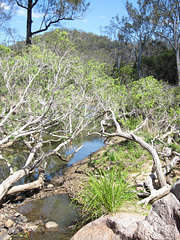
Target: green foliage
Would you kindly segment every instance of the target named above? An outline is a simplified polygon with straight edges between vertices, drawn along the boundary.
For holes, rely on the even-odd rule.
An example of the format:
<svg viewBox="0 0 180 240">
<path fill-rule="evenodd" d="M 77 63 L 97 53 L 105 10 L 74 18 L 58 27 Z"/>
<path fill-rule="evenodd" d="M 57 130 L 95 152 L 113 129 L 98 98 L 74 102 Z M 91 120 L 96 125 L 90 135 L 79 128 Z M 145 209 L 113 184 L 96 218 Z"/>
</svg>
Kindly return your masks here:
<svg viewBox="0 0 180 240">
<path fill-rule="evenodd" d="M 8 55 L 12 53 L 11 49 L 10 48 L 3 45 L 0 45 L 0 55 L 8 54 L 6 55 Z"/>
<path fill-rule="evenodd" d="M 126 94 L 126 99 L 125 112 L 130 112 L 135 111 L 136 113 L 136 117 L 135 119 L 133 114 L 132 117 L 128 117 L 126 121 L 127 125 L 129 120 L 129 129 L 133 129 L 130 126 L 137 126 L 145 117 L 150 116 L 157 120 L 162 118 L 162 116 L 167 110 L 172 103 L 171 95 L 167 95 L 167 89 L 166 85 L 161 82 L 160 82 L 153 77 L 151 75 L 150 77 L 139 79 L 141 80 L 135 81 L 129 85 Z"/>
<path fill-rule="evenodd" d="M 24 93 L 24 99 L 17 109 L 15 113 L 10 115 L 9 120 L 3 127 L 6 131 L 6 134 L 10 134 L 14 131 L 22 126 L 30 120 L 32 121 L 44 114 L 44 119 L 41 127 L 46 129 L 48 131 L 47 126 L 45 123 L 49 117 L 50 119 L 47 125 L 51 126 L 51 120 L 53 125 L 58 125 L 54 119 L 61 119 L 61 116 L 66 112 L 70 111 L 70 108 L 74 109 L 73 122 L 75 126 L 78 118 L 75 120 L 78 107 L 84 109 L 83 101 L 79 102 L 83 94 L 83 88 L 81 83 L 83 82 L 84 71 L 83 66 L 79 58 L 72 54 L 75 50 L 69 46 L 68 52 L 64 52 L 61 56 L 58 55 L 41 42 L 39 44 L 33 45 L 28 48 L 22 49 L 21 54 L 12 54 L 8 55 L 3 53 L 0 59 L 1 62 L 0 67 L 0 75 L 1 79 L 0 86 L 0 93 L 1 97 L 0 108 L 0 115 L 7 114 L 12 105 L 15 106 L 17 105 Z M 62 41 L 68 42 L 67 35 L 65 32 L 61 34 L 57 33 L 62 43 Z M 67 123 L 64 128 L 68 128 Z M 14 140 L 14 135 L 10 138 Z M 36 130 L 38 126 L 34 126 Z"/>
<path fill-rule="evenodd" d="M 119 85 L 120 83 L 121 85 L 124 84 L 126 85 L 132 82 L 133 80 L 133 67 L 130 65 L 123 63 L 122 62 L 120 69 L 117 68 L 113 69 L 113 76 L 115 79 L 115 84 Z"/>
<path fill-rule="evenodd" d="M 118 167 L 114 167 L 106 171 L 100 170 L 93 174 L 89 174 L 88 182 L 84 184 L 84 187 L 78 199 L 83 206 L 83 212 L 86 218 L 93 219 L 98 217 L 104 214 L 110 213 L 114 213 L 120 210 L 120 208 L 126 201 L 131 200 L 135 197 L 135 192 L 134 194 L 133 189 L 126 180 L 127 180 L 127 172 L 123 171 Z"/>
<path fill-rule="evenodd" d="M 145 73 L 147 76 L 152 75 L 156 78 L 160 80 L 164 79 L 163 80 L 168 82 L 171 84 L 175 84 L 177 76 L 177 72 L 176 59 L 175 53 L 173 49 L 168 49 L 162 50 L 158 50 L 163 52 L 159 53 L 159 52 L 153 55 L 149 56 L 144 56 L 142 59 L 142 63 L 144 70 L 145 68 Z"/>
<path fill-rule="evenodd" d="M 180 146 L 178 144 L 172 143 L 173 144 L 169 144 L 169 147 L 174 151 L 178 151 L 176 152 L 180 153 Z M 179 140 L 180 142 L 180 139 Z"/>
<path fill-rule="evenodd" d="M 129 171 L 129 173 L 139 171 L 140 168 L 144 162 L 152 159 L 150 154 L 136 143 L 131 141 L 122 141 L 116 146 L 111 147 L 104 153 L 102 157 L 98 157 L 93 160 L 92 163 L 95 167 L 96 168 L 101 168 L 102 166 L 106 168 L 106 169 L 114 165 L 118 166 Z"/>
</svg>

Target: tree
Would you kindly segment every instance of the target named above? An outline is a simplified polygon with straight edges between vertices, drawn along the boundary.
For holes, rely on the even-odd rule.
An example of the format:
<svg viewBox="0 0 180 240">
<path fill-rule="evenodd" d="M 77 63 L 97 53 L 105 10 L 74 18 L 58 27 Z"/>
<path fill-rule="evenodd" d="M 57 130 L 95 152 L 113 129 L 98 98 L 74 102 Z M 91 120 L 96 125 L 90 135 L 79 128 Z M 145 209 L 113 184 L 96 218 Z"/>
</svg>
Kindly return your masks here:
<svg viewBox="0 0 180 240">
<path fill-rule="evenodd" d="M 86 3 L 86 0 L 57 0 L 53 1 L 49 0 L 42 1 L 44 0 L 27 0 L 29 1 L 21 0 L 14 0 L 17 5 L 27 11 L 27 20 L 26 39 L 26 43 L 27 45 L 31 44 L 33 35 L 46 31 L 51 26 L 58 23 L 63 20 L 74 20 L 82 17 L 86 11 L 89 6 L 89 3 Z M 38 29 L 34 31 L 32 30 L 33 18 L 33 12 L 38 14 L 41 18 L 41 23 Z"/>
<path fill-rule="evenodd" d="M 138 8 L 133 7 L 132 3 L 131 3 L 127 1 L 126 4 L 126 8 L 128 15 L 128 17 L 124 17 L 120 19 L 118 15 L 111 21 L 111 25 L 110 27 L 116 31 L 118 37 L 119 35 L 119 41 L 123 38 L 125 45 L 126 43 L 126 49 L 130 51 L 129 52 L 133 53 L 134 58 L 136 62 L 138 77 L 139 79 L 141 76 L 141 60 L 143 53 L 144 52 L 149 39 L 153 35 L 155 26 L 151 24 L 151 16 L 148 11 L 145 5 L 140 1 L 138 1 Z"/>
<path fill-rule="evenodd" d="M 172 98 L 174 89 L 169 88 L 166 84 L 160 82 L 152 77 L 147 77 L 131 83 L 126 87 L 123 84 L 115 86 L 111 81 L 102 91 L 98 91 L 97 95 L 98 95 L 97 101 L 100 101 L 103 108 L 103 116 L 101 120 L 100 128 L 99 132 L 91 132 L 91 134 L 98 134 L 105 137 L 107 141 L 110 137 L 118 137 L 133 141 L 139 144 L 151 154 L 154 165 L 149 177 L 144 181 L 143 185 L 148 187 L 150 194 L 148 198 L 142 201 L 142 203 L 146 203 L 156 198 L 161 197 L 169 192 L 171 187 L 166 183 L 165 173 L 167 175 L 166 168 L 169 172 L 176 165 L 179 160 L 179 153 L 172 152 L 170 159 L 170 165 L 163 168 L 159 156 L 166 156 L 162 152 L 163 147 L 167 145 L 166 141 L 173 141 L 174 133 L 179 134 L 178 128 L 180 112 L 179 103 L 177 104 L 176 100 Z M 158 179 L 160 189 L 156 191 L 153 184 L 154 179 Z M 146 131 L 152 134 L 150 142 L 145 136 Z M 155 141 L 163 143 L 163 146 L 156 145 Z M 157 155 L 160 150 L 161 155 Z M 178 149 L 178 144 L 175 143 Z M 96 91 L 92 92 L 96 94 Z"/>
<path fill-rule="evenodd" d="M 156 0 L 152 1 L 143 1 L 148 3 L 149 9 L 151 9 L 151 14 L 154 19 L 154 23 L 159 27 L 157 27 L 156 36 L 162 39 L 164 39 L 174 48 L 176 55 L 177 74 L 176 85 L 180 87 L 180 56 L 179 49 L 180 29 L 180 2 L 177 0 Z"/>
<path fill-rule="evenodd" d="M 6 28 L 5 29 L 4 25 L 7 25 L 8 19 L 9 21 L 12 15 L 13 4 L 12 4 L 11 0 L 7 0 L 9 1 L 0 1 L 0 27 L 1 35 L 2 33 Z"/>
<path fill-rule="evenodd" d="M 58 151 L 73 140 L 91 121 L 91 119 L 94 115 L 94 109 L 89 108 L 90 100 L 86 95 L 86 87 L 83 67 L 79 59 L 70 48 L 64 50 L 63 54 L 59 56 L 49 50 L 42 47 L 32 46 L 28 51 L 24 51 L 19 55 L 15 54 L 8 48 L 3 48 L 1 52 L 0 61 L 0 74 L 1 78 L 0 89 L 1 96 L 0 109 L 0 146 L 1 152 L 0 157 L 2 161 L 6 162 L 9 169 L 9 175 L 0 185 L 0 203 L 6 195 L 41 187 L 43 183 L 43 176 L 42 171 L 45 166 L 45 162 L 48 157 L 54 155 L 60 158 L 60 160 L 65 161 Z M 20 144 L 26 148 L 28 152 L 27 157 L 23 163 L 21 169 L 15 169 L 14 164 L 10 156 L 6 156 L 6 148 L 15 144 Z M 28 184 L 12 187 L 17 180 L 34 172 L 39 167 L 39 179 Z M 43 150 L 43 145 L 50 144 L 51 148 L 47 151 Z"/>
<path fill-rule="evenodd" d="M 154 52 L 152 55 L 148 56 L 143 56 L 142 61 L 142 67 L 144 76 L 148 76 L 152 75 L 153 76 L 157 79 L 162 80 L 163 78 L 163 81 L 170 82 L 168 83 L 174 85 L 176 84 L 177 74 L 176 58 L 175 54 L 174 49 L 169 49 L 167 48 L 163 49 L 159 48 L 158 51 Z M 152 47 L 157 47 L 155 45 L 154 43 L 151 47 L 152 51 L 153 53 L 153 51 Z"/>
</svg>

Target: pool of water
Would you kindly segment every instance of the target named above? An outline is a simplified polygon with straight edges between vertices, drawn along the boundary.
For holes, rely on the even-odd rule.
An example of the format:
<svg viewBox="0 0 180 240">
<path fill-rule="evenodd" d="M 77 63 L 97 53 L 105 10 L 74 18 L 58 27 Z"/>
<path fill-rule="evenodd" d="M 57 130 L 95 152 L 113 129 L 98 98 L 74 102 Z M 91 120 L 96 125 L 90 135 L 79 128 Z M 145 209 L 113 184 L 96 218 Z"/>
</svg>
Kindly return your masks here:
<svg viewBox="0 0 180 240">
<path fill-rule="evenodd" d="M 30 202 L 20 207 L 19 212 L 23 213 L 31 221 L 33 221 L 41 219 L 46 222 L 49 221 L 55 221 L 59 226 L 59 230 L 56 232 L 32 233 L 25 239 L 30 240 L 45 240 L 43 239 L 50 240 L 66 240 L 73 236 L 74 233 L 70 230 L 69 226 L 73 225 L 78 219 L 78 214 L 76 210 L 70 200 L 66 194 L 61 194 L 59 195 L 51 196 L 46 198 Z M 91 136 L 89 137 L 84 136 L 79 139 L 77 139 L 70 148 L 65 150 L 63 154 L 67 156 L 73 152 L 73 148 L 77 148 L 82 145 L 83 147 L 76 153 L 73 156 L 66 167 L 68 167 L 77 162 L 88 156 L 99 149 L 104 146 L 103 139 L 98 137 Z M 62 168 L 56 160 L 52 161 L 51 159 L 51 167 L 47 168 L 46 175 L 47 179 L 51 177 L 55 174 L 62 174 Z M 56 170 L 52 175 L 52 169 L 54 165 Z M 18 238 L 14 238 L 14 240 L 18 240 Z"/>
<path fill-rule="evenodd" d="M 26 216 L 27 216 L 30 221 L 34 221 L 40 219 L 44 221 L 44 222 L 53 221 L 57 223 L 59 227 L 58 231 L 53 232 L 49 232 L 47 231 L 43 233 L 42 232 L 30 233 L 30 235 L 25 239 L 30 240 L 34 240 L 49 239 L 47 240 L 69 239 L 73 234 L 72 230 L 68 227 L 73 225 L 77 222 L 78 218 L 78 213 L 75 208 L 66 194 L 58 194 L 60 195 L 56 195 L 30 202 L 26 204 L 19 207 L 19 212 L 20 212 Z M 16 239 L 17 240 L 19 238 L 13 238 L 14 240 Z"/>
</svg>

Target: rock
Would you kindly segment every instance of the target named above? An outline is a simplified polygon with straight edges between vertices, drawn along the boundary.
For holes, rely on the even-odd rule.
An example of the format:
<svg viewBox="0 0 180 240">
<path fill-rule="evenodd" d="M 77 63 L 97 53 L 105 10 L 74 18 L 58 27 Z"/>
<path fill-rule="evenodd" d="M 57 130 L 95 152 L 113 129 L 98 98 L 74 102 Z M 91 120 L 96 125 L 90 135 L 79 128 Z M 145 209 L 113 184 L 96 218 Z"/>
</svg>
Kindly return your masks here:
<svg viewBox="0 0 180 240">
<path fill-rule="evenodd" d="M 37 225 L 43 225 L 43 221 L 41 220 L 35 220 L 34 224 Z"/>
<path fill-rule="evenodd" d="M 121 214 L 117 214 L 110 216 L 103 216 L 100 218 L 88 224 L 77 232 L 71 240 L 108 240 L 127 239 L 131 239 L 138 225 L 137 222 L 145 218 L 144 217 L 138 214 L 128 213 L 123 213 Z"/>
<path fill-rule="evenodd" d="M 159 240 L 170 240 L 168 239 L 175 240 L 180 239 L 180 203 L 173 193 L 169 193 L 168 195 L 154 203 L 150 212 L 144 221 L 140 222 L 137 230 L 134 236 L 138 239 L 144 240 L 148 239 Z"/>
<path fill-rule="evenodd" d="M 69 228 L 68 229 L 73 231 L 77 228 L 76 227 L 75 225 L 71 225 L 67 227 Z"/>
<path fill-rule="evenodd" d="M 14 221 L 13 221 L 10 219 L 8 219 L 5 223 L 4 227 L 5 226 L 7 228 L 9 228 L 13 226 L 14 225 Z"/>
<path fill-rule="evenodd" d="M 48 184 L 47 187 L 47 189 L 51 189 L 55 186 L 52 184 Z"/>
<path fill-rule="evenodd" d="M 107 217 L 107 221 L 106 223 L 109 228 L 112 229 L 113 232 L 118 235 L 123 239 L 133 239 L 134 232 L 137 230 L 138 225 L 138 221 L 140 221 L 144 220 L 144 216 L 134 213 L 120 213 L 122 214 L 117 214 L 111 217 Z"/>
<path fill-rule="evenodd" d="M 15 217 L 19 217 L 20 215 L 19 211 L 18 213 L 17 211 L 14 215 Z"/>
<path fill-rule="evenodd" d="M 57 230 L 59 226 L 58 225 L 57 223 L 50 221 L 46 223 L 45 226 L 48 231 L 53 231 Z"/>
<path fill-rule="evenodd" d="M 14 227 L 9 228 L 8 231 L 9 236 L 10 235 L 15 234 L 13 235 L 17 234 L 17 230 L 16 227 L 12 226 Z"/>
<path fill-rule="evenodd" d="M 28 231 L 30 231 L 34 232 L 38 230 L 38 226 L 36 224 L 32 223 L 28 223 L 25 225 L 25 229 Z"/>
<path fill-rule="evenodd" d="M 106 224 L 107 220 L 107 217 L 105 216 L 103 216 L 98 219 L 92 222 L 91 222 L 78 231 L 71 239 L 72 240 L 115 240 L 116 235 L 109 227 L 108 228 Z"/>
<path fill-rule="evenodd" d="M 19 217 L 19 221 L 25 223 L 28 221 L 27 217 L 22 215 Z"/>
<path fill-rule="evenodd" d="M 3 214 L 0 214 L 0 221 L 4 220 L 5 218 Z"/>
<path fill-rule="evenodd" d="M 147 217 L 144 217 L 137 214 L 128 213 L 116 214 L 112 216 L 104 216 L 88 224 L 78 231 L 70 240 L 113 240 L 121 239 L 126 240 L 135 240 L 133 239 L 142 240 L 180 240 L 180 181 L 178 181 L 172 189 L 170 193 L 166 196 L 152 204 L 152 207 Z"/>
<path fill-rule="evenodd" d="M 6 234 L 7 234 L 7 229 L 3 228 L 1 229 L 0 230 L 0 240 L 1 240 L 1 237 Z"/>
<path fill-rule="evenodd" d="M 180 201 L 180 180 L 178 180 L 175 185 L 171 188 L 171 192 L 175 195 L 178 200 Z"/>
<path fill-rule="evenodd" d="M 11 239 L 11 236 L 7 234 L 3 234 L 0 238 L 0 240 L 7 240 Z"/>
</svg>

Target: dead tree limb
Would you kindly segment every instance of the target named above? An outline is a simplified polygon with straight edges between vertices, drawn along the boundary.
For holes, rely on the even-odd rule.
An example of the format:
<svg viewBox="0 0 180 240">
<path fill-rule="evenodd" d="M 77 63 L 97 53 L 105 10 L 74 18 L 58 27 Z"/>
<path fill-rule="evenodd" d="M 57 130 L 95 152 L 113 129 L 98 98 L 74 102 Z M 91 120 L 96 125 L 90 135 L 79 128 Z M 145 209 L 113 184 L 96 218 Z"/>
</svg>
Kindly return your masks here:
<svg viewBox="0 0 180 240">
<path fill-rule="evenodd" d="M 10 195 L 18 193 L 24 192 L 29 190 L 40 189 L 43 187 L 44 183 L 44 172 L 40 172 L 39 175 L 38 179 L 36 181 L 21 185 L 15 186 L 9 189 L 9 192 L 8 190 L 7 195 Z"/>
<path fill-rule="evenodd" d="M 121 129 L 120 125 L 116 119 L 114 112 L 111 110 L 107 111 L 111 113 L 111 120 L 112 119 L 114 123 L 116 128 L 116 132 L 114 133 L 106 133 L 103 125 L 106 119 L 104 119 L 101 123 L 101 131 L 103 136 L 112 136 L 110 137 L 117 136 L 122 137 L 128 140 L 130 140 L 138 143 L 139 144 L 151 154 L 154 162 L 154 164 L 156 171 L 157 176 L 160 186 L 162 187 L 166 186 L 166 182 L 164 174 L 162 170 L 162 166 L 158 155 L 156 151 L 151 145 L 147 143 L 141 138 L 132 133 L 124 132 Z M 107 118 L 109 121 L 110 117 Z"/>
</svg>

